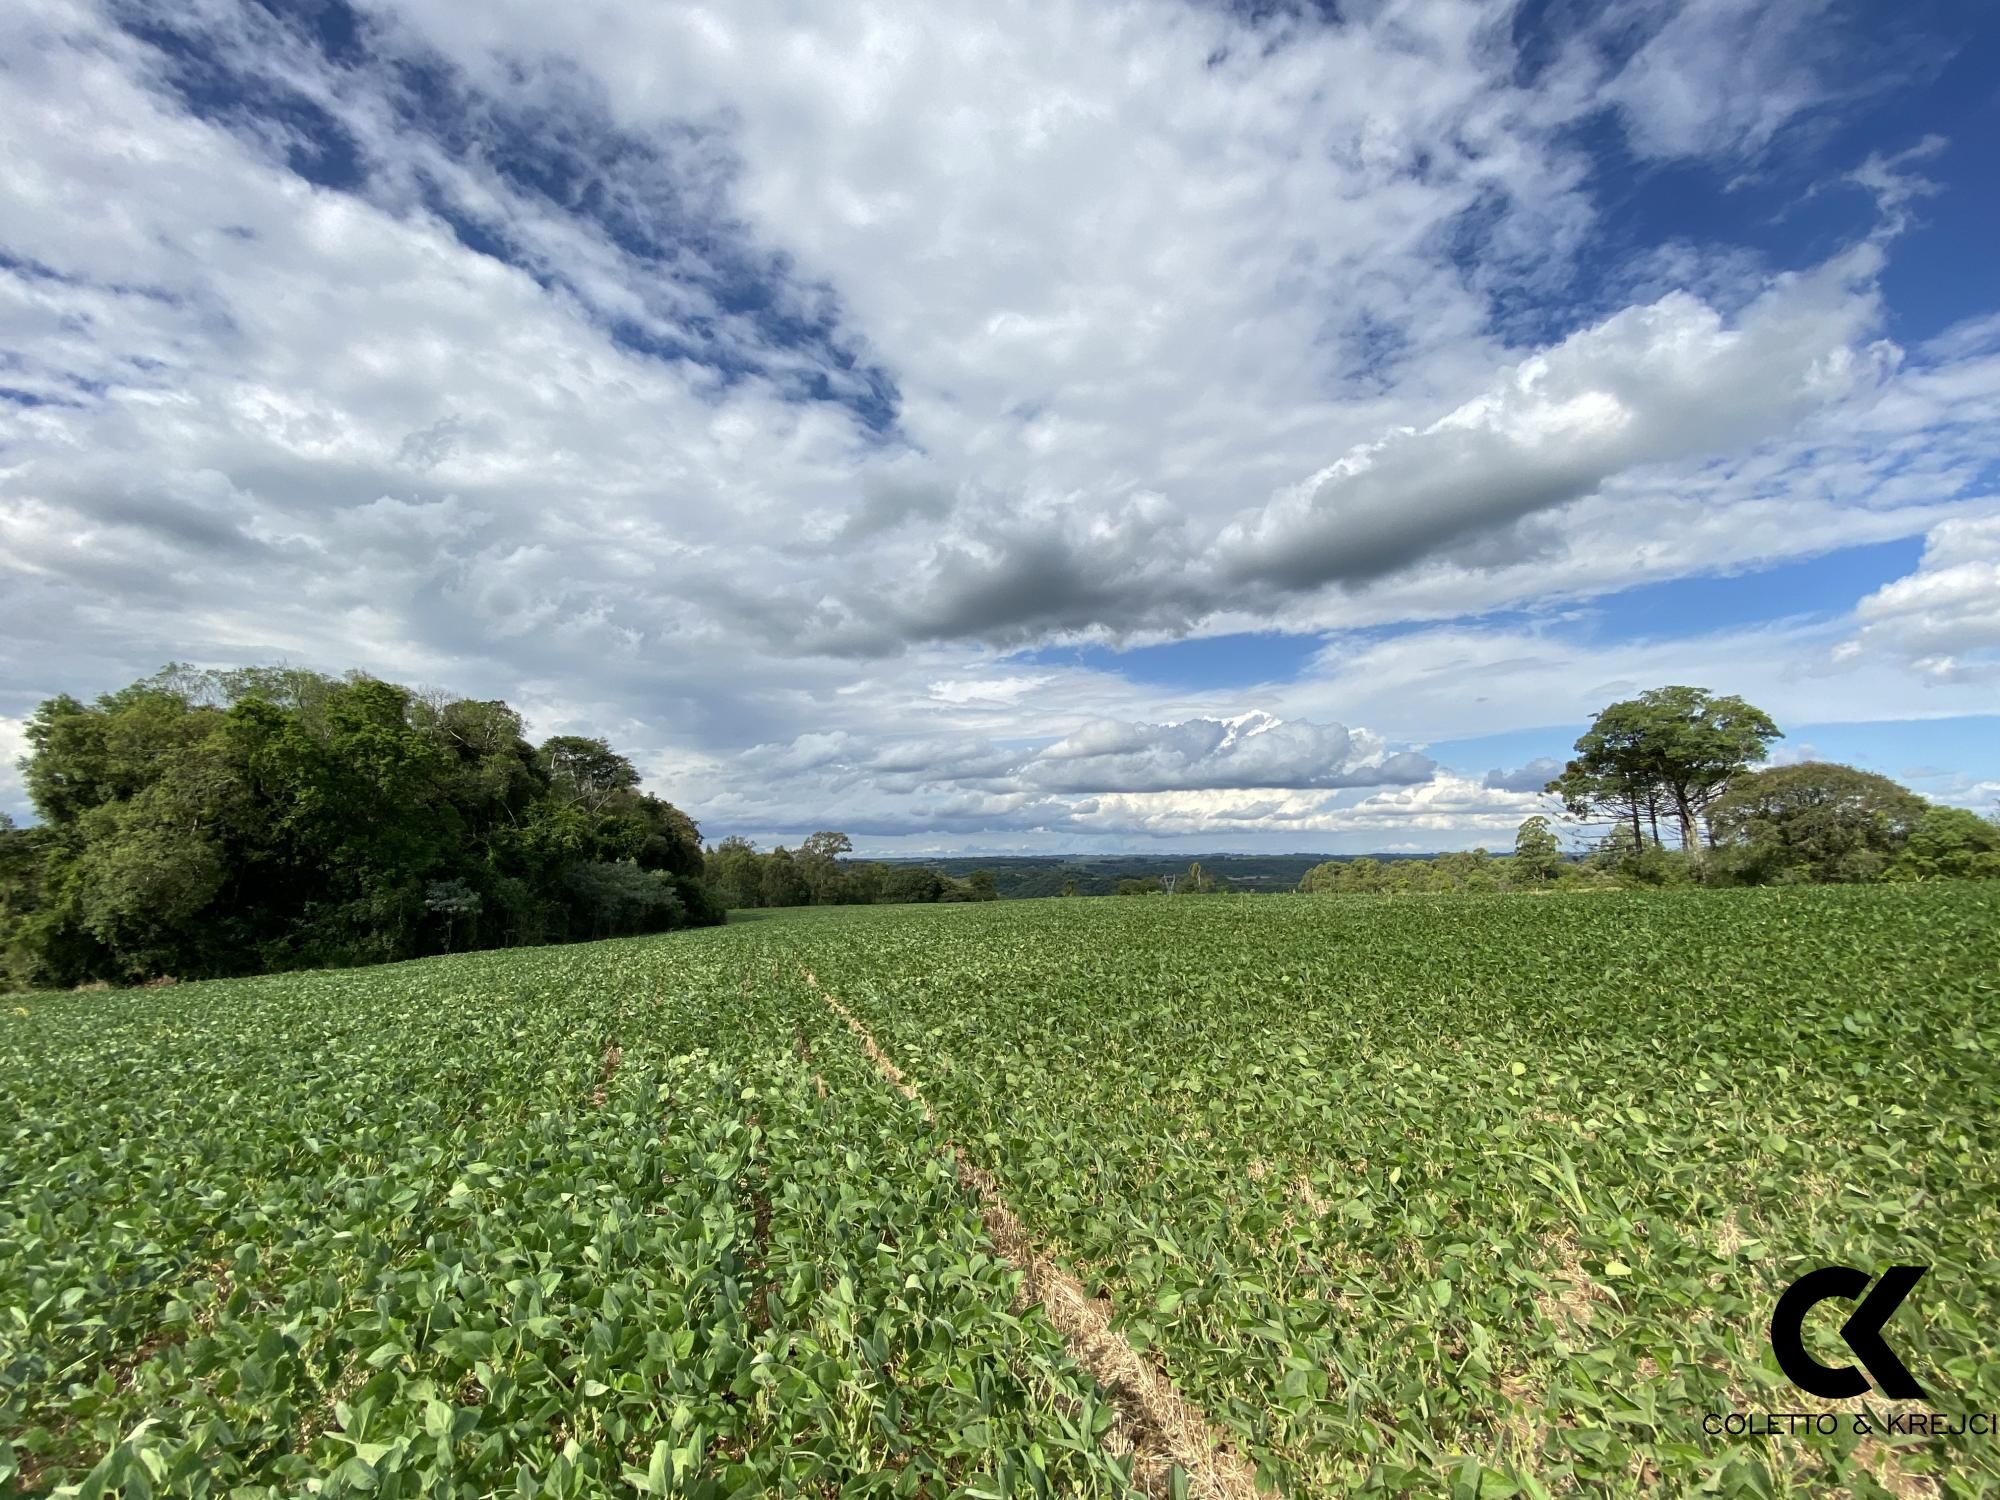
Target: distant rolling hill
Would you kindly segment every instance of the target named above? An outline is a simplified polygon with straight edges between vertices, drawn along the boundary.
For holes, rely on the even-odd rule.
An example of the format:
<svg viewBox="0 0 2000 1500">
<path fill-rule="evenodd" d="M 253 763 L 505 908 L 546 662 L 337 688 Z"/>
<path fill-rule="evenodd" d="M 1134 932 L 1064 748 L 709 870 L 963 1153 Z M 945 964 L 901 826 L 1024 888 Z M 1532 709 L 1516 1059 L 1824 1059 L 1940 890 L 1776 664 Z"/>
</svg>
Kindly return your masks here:
<svg viewBox="0 0 2000 1500">
<path fill-rule="evenodd" d="M 1074 881 L 1076 895 L 1110 895 L 1120 880 L 1185 874 L 1191 862 L 1199 862 L 1206 874 L 1223 877 L 1232 889 L 1247 892 L 1284 892 L 1294 890 L 1305 872 L 1330 858 L 1346 858 L 1316 852 L 1272 855 L 1227 854 L 1082 856 L 1078 855 L 964 856 L 882 861 L 893 864 L 922 864 L 961 880 L 975 870 L 991 871 L 1001 897 L 1012 899 L 1060 895 L 1068 882 Z M 1372 855 L 1383 861 L 1424 855 Z"/>
</svg>

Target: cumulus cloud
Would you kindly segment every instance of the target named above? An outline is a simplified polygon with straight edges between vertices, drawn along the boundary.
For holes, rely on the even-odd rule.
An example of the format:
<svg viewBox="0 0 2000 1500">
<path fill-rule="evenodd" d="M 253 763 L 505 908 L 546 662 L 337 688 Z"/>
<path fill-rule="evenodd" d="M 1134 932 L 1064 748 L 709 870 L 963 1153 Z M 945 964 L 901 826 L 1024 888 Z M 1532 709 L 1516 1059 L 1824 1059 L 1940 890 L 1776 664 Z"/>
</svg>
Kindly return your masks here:
<svg viewBox="0 0 2000 1500">
<path fill-rule="evenodd" d="M 1351 787 L 1423 782 L 1435 772 L 1435 762 L 1410 751 L 1387 754 L 1377 738 L 1338 725 L 1282 721 L 1266 713 L 1254 711 L 1228 720 L 1195 719 L 1169 725 L 1094 721 L 1040 752 L 1024 769 L 1031 782 L 1051 792 L 1089 792 Z"/>
<path fill-rule="evenodd" d="M 1875 396 L 1898 366 L 1898 350 L 1869 337 L 1880 314 L 1872 279 L 1882 263 L 1880 247 L 1868 243 L 1804 275 L 1780 277 L 1733 317 L 1685 292 L 1623 311 L 1503 370 L 1485 390 L 1423 426 L 1396 427 L 1282 491 L 1253 515 L 1207 528 L 1156 493 L 1143 493 L 1104 509 L 1024 504 L 1002 520 L 976 522 L 910 559 L 901 595 L 876 617 L 877 634 L 856 636 L 861 603 L 844 608 L 820 641 L 826 649 L 886 650 L 893 639 L 980 639 L 1007 642 L 1109 626 L 1116 631 L 1174 630 L 1233 610 L 1269 620 L 1326 584 L 1364 585 L 1432 566 L 1487 576 L 1561 557 L 1563 531 L 1539 524 L 1544 513 L 1630 487 L 1650 471 L 1788 437 L 1805 418 Z"/>
<path fill-rule="evenodd" d="M 1443 774 L 1420 785 L 1379 791 L 1357 801 L 1307 792 L 1278 793 L 1238 791 L 1120 794 L 1098 798 L 1079 810 L 1077 822 L 1086 830 L 1098 826 L 1156 837 L 1227 837 L 1253 830 L 1272 835 L 1359 836 L 1363 847 L 1382 847 L 1382 834 L 1392 831 L 1433 835 L 1421 847 L 1438 847 L 1455 840 L 1512 834 L 1522 820 L 1540 809 L 1538 800 L 1521 794 L 1487 789 L 1472 779 Z"/>
<path fill-rule="evenodd" d="M 11 811 L 22 797 L 23 791 L 18 763 L 28 752 L 25 721 L 0 716 L 0 811 Z"/>
<path fill-rule="evenodd" d="M 1493 769 L 1487 773 L 1481 784 L 1484 789 L 1526 793 L 1540 793 L 1549 782 L 1561 774 L 1565 762 L 1552 757 L 1540 757 L 1514 769 Z"/>
<path fill-rule="evenodd" d="M 1266 808 L 1275 828 L 1302 808 L 1324 810 L 1353 789 L 1423 785 L 1437 775 L 1435 761 L 1414 751 L 1391 749 L 1377 734 L 1337 724 L 1287 720 L 1255 709 L 1235 716 L 1160 722 L 1095 718 L 1072 723 L 1065 734 L 1026 745 L 1000 743 L 972 729 L 911 740 L 837 732 L 755 747 L 715 767 L 703 804 L 727 809 L 731 821 L 772 832 L 800 831 L 824 821 L 823 807 L 841 805 L 847 831 L 884 835 L 944 829 L 990 833 L 1032 829 L 1149 835 L 1171 809 L 1207 808 L 1212 816 L 1252 817 L 1246 809 Z"/>
<path fill-rule="evenodd" d="M 1355 449 L 1221 539 L 1235 578 L 1296 587 L 1385 575 L 1449 550 L 1456 541 L 1588 495 L 1617 473 L 1653 463 L 1693 457 L 1783 433 L 1808 411 L 1840 398 L 1890 356 L 1855 349 L 1875 315 L 1865 282 L 1879 264 L 1876 252 L 1867 247 L 1804 278 L 1783 278 L 1729 326 L 1716 310 L 1685 294 L 1624 311 L 1505 371 L 1490 389 L 1422 428 L 1404 429 Z"/>
<path fill-rule="evenodd" d="M 1194 818 L 1345 818 L 1366 789 L 1438 784 L 1412 745 L 1527 715 L 1567 716 L 1601 684 L 1658 670 L 1671 656 L 1579 657 L 1528 627 L 1459 640 L 1458 618 L 1937 529 L 1983 495 L 2000 350 L 1977 319 L 1904 358 L 1880 342 L 1882 235 L 1789 275 L 1732 246 L 1678 246 L 1619 307 L 1565 300 L 1603 211 L 1571 125 L 1615 107 L 1647 150 L 1740 157 L 1809 108 L 1817 82 L 1784 26 L 1713 1 L 1644 10 L 1646 44 L 1616 66 L 1580 45 L 1527 78 L 1503 18 L 1470 5 L 1368 10 L 1334 27 L 1147 0 L 1127 4 L 730 6 L 364 4 L 345 39 L 281 6 L 202 0 L 166 15 L 82 0 L 25 0 L 0 12 L 0 153 L 0 714 L 131 680 L 169 657 L 354 667 L 516 701 L 537 729 L 610 733 L 714 828 L 872 819 L 884 830 L 1165 827 Z M 1257 702 L 1009 661 L 1013 648 L 1255 629 L 1335 634 L 1340 652 Z M 1814 669 L 1894 703 L 1905 689 L 1797 631 L 1775 645 L 1808 698 Z M 1696 93 L 1716 47 L 1731 50 L 1727 100 Z M 1397 645 L 1359 632 L 1430 622 Z M 1891 600 L 1865 638 L 1892 645 Z"/>
<path fill-rule="evenodd" d="M 1862 600 L 1855 611 L 1861 630 L 1836 650 L 1836 658 L 1845 662 L 1871 650 L 1892 653 L 1929 679 L 1991 678 L 2000 674 L 2000 514 L 1944 521 L 1929 532 L 1917 570 L 1878 589 Z"/>
</svg>

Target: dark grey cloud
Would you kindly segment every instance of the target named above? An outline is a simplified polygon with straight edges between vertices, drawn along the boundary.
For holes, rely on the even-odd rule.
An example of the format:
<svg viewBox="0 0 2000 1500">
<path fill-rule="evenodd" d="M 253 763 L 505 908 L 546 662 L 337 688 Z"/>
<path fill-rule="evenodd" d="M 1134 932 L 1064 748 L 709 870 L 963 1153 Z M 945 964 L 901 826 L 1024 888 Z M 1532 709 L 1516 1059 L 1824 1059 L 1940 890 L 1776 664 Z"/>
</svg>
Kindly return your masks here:
<svg viewBox="0 0 2000 1500">
<path fill-rule="evenodd" d="M 949 487 L 934 479 L 907 478 L 892 473 L 863 481 L 861 502 L 847 515 L 835 538 L 839 544 L 854 544 L 914 522 L 942 520 L 952 511 L 955 496 Z"/>
<path fill-rule="evenodd" d="M 1486 789 L 1516 792 L 1541 792 L 1546 784 L 1561 773 L 1564 762 L 1556 758 L 1542 757 L 1514 769 L 1492 769 L 1486 775 L 1482 784 Z"/>
<path fill-rule="evenodd" d="M 896 642 L 975 641 L 1006 647 L 1064 634 L 1184 630 L 1224 612 L 1279 618 L 1298 598 L 1331 588 L 1356 589 L 1431 565 L 1490 574 L 1561 556 L 1569 540 L 1560 513 L 1629 472 L 1664 462 L 1689 461 L 1786 432 L 1813 409 L 1872 381 L 1885 366 L 1854 348 L 1877 316 L 1867 288 L 1880 260 L 1865 246 L 1790 282 L 1777 283 L 1730 314 L 1684 291 L 1625 309 L 1499 371 L 1484 391 L 1423 427 L 1402 426 L 1352 448 L 1314 476 L 1217 528 L 1158 495 L 1026 508 L 998 523 L 1001 495 L 941 514 L 930 540 L 912 536 L 886 577 L 875 558 L 857 559 L 868 590 L 841 589 L 789 614 L 790 639 L 809 650 L 862 655 L 894 650 Z M 856 514 L 877 533 L 872 502 Z"/>
</svg>

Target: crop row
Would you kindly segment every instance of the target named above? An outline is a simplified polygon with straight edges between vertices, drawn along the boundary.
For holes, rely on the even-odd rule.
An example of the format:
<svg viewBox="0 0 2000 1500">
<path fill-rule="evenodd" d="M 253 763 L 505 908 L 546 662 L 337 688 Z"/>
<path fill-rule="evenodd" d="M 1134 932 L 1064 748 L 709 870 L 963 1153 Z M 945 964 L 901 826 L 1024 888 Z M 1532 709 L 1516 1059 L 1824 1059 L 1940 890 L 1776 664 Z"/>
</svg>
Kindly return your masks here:
<svg viewBox="0 0 2000 1500">
<path fill-rule="evenodd" d="M 1825 1408 L 1783 1379 L 1766 1346 L 1769 1311 L 1783 1285 L 1815 1264 L 1932 1267 L 1897 1326 L 1940 1411 L 2000 1409 L 2000 1113 L 2000 1062 L 1991 1021 L 2000 992 L 2000 907 L 1984 887 L 1317 901 L 1035 903 L 976 912 L 797 921 L 793 941 L 866 1023 L 1037 1235 L 1113 1299 L 1123 1333 L 1154 1353 L 1285 1491 L 1507 1494 L 1984 1492 L 2000 1480 L 1990 1440 L 1869 1436 L 1729 1437 L 1704 1431 L 1705 1415 Z M 1827 1321 L 1808 1330 L 1828 1364 L 1848 1363 Z"/>
<path fill-rule="evenodd" d="M 816 998 L 771 970 L 753 931 L 114 995 L 41 998 L 0 1025 L 0 1083 L 14 1102 L 0 1146 L 0 1493 L 518 1495 L 1119 1495 L 1130 1485 L 1100 1442 L 1112 1416 L 1045 1322 L 1015 1309 L 1016 1274 L 996 1257 L 933 1134 L 879 1079 Z"/>
<path fill-rule="evenodd" d="M 1067 902 L 802 912 L 693 935 L 123 994 L 35 997 L 0 1021 L 0 1432 L 0 1494 L 1129 1495 L 1106 1404 L 994 1251 L 945 1149 L 947 1138 L 987 1172 L 1037 1242 L 1114 1305 L 1116 1322 L 1283 1492 L 1429 1495 L 1983 1493 L 2000 1483 L 1990 1439 L 1711 1434 L 1704 1416 L 1811 1408 L 1773 1365 L 1763 1331 L 1778 1290 L 1812 1264 L 1929 1265 L 1896 1340 L 1943 1412 L 2000 1408 L 2000 1119 L 1991 1014 L 2000 984 L 2000 909 L 1984 887 L 1342 901 Z M 866 1024 L 935 1111 L 934 1123 L 885 1085 L 805 970 Z M 1830 1321 L 1808 1337 L 1837 1364 Z"/>
</svg>

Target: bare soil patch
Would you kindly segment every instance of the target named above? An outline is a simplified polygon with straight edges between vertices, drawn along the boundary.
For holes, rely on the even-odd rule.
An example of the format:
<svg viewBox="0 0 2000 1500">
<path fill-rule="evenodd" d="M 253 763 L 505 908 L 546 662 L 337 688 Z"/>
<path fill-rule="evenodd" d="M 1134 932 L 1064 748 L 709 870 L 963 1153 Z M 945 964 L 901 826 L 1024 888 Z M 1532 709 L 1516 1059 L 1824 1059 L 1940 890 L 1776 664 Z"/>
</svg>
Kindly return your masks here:
<svg viewBox="0 0 2000 1500">
<path fill-rule="evenodd" d="M 608 1096 L 608 1087 L 615 1075 L 622 1060 L 622 1049 L 615 1040 L 606 1042 L 601 1059 L 600 1079 L 593 1089 L 590 1102 L 593 1109 L 602 1109 Z"/>
</svg>

